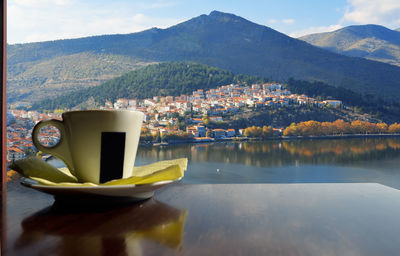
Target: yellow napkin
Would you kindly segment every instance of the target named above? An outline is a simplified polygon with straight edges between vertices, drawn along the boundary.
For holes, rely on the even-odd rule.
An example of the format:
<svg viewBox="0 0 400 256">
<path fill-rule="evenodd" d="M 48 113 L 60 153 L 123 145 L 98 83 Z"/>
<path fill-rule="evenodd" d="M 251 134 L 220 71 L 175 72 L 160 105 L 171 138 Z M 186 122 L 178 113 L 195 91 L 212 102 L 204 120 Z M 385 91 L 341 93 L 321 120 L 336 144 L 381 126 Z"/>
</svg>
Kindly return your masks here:
<svg viewBox="0 0 400 256">
<path fill-rule="evenodd" d="M 35 157 L 29 157 L 29 158 L 18 160 L 14 162 L 10 165 L 10 168 L 25 177 L 37 177 L 45 179 L 56 183 L 63 182 L 69 182 L 74 183 L 78 182 L 76 177 L 75 177 L 62 170 L 69 170 L 66 168 L 58 169 L 39 158 Z"/>
<path fill-rule="evenodd" d="M 88 182 L 84 183 L 79 183 L 75 177 L 69 173 L 67 168 L 58 169 L 44 161 L 36 157 L 32 157 L 25 159 L 16 161 L 10 165 L 10 168 L 16 171 L 25 177 L 35 180 L 41 185 L 58 186 L 98 186 L 98 184 Z M 184 172 L 187 168 L 188 158 L 182 158 L 180 159 L 162 161 L 139 167 L 134 167 L 133 176 L 127 178 L 114 180 L 99 185 L 118 185 L 147 184 L 169 180 L 175 180 L 184 177 Z"/>
</svg>

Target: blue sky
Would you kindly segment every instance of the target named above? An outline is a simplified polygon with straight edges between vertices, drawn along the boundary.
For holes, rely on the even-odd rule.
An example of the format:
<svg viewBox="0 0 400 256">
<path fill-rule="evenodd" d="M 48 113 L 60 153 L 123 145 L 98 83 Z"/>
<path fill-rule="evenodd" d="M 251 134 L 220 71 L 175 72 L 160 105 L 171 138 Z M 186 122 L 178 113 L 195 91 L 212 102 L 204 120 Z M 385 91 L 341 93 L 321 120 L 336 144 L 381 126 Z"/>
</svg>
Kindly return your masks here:
<svg viewBox="0 0 400 256">
<path fill-rule="evenodd" d="M 304 0 L 300 1 L 278 0 L 249 0 L 245 1 L 231 0 L 204 0 L 200 1 L 188 0 L 67 0 L 7 0 L 8 16 L 7 20 L 8 32 L 8 43 L 21 43 L 81 37 L 95 35 L 138 32 L 153 27 L 165 28 L 203 14 L 208 14 L 214 10 L 236 14 L 256 23 L 267 26 L 294 37 L 312 33 L 332 31 L 348 25 L 365 24 L 378 24 L 393 29 L 400 27 L 400 0 Z"/>
</svg>

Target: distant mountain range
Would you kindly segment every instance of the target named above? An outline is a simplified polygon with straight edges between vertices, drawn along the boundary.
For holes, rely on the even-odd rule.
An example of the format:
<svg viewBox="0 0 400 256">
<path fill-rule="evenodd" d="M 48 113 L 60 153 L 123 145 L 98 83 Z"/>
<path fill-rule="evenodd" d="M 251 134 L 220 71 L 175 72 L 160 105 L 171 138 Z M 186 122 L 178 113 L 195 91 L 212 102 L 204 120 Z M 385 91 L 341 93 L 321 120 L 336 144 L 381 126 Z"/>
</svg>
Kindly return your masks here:
<svg viewBox="0 0 400 256">
<path fill-rule="evenodd" d="M 109 35 L 35 43 L 8 45 L 8 87 L 11 100 L 27 100 L 34 101 L 68 92 L 86 86 L 98 85 L 109 78 L 119 76 L 125 72 L 150 63 L 172 61 L 191 61 L 217 67 L 237 73 L 261 76 L 280 81 L 292 78 L 325 82 L 334 86 L 341 86 L 360 93 L 376 95 L 388 99 L 398 100 L 400 95 L 400 67 L 369 60 L 344 56 L 311 45 L 301 40 L 292 38 L 267 27 L 256 24 L 235 15 L 214 11 L 207 15 L 202 15 L 166 29 L 155 28 L 138 33 L 119 35 Z"/>
<path fill-rule="evenodd" d="M 349 26 L 332 32 L 313 34 L 301 37 L 300 39 L 305 41 L 313 45 L 338 53 L 354 57 L 360 57 L 400 66 L 400 32 L 395 30 L 391 30 L 385 27 L 376 25 L 360 25 L 358 26 Z"/>
</svg>

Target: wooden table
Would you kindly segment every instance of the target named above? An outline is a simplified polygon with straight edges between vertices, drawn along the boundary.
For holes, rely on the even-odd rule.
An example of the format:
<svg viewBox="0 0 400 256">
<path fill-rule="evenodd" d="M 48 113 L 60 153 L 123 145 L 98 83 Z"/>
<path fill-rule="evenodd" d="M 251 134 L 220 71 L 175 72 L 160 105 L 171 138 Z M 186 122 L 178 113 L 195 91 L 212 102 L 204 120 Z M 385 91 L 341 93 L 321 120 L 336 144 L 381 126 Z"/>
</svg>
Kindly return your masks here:
<svg viewBox="0 0 400 256">
<path fill-rule="evenodd" d="M 55 203 L 51 196 L 14 184 L 8 188 L 7 199 L 6 229 L 3 235 L 3 252 L 7 255 L 179 255 L 400 255 L 400 190 L 373 183 L 351 184 L 235 184 L 193 185 L 175 184 L 159 190 L 152 199 L 139 203 L 108 206 L 91 206 L 79 204 Z"/>
</svg>

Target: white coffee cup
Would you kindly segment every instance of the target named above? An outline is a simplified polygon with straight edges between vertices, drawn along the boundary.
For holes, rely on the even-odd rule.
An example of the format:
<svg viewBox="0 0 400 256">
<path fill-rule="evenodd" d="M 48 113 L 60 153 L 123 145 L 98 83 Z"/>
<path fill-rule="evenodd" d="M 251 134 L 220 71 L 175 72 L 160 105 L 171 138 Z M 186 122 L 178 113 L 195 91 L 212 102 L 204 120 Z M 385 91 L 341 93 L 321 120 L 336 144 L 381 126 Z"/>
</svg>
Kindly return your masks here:
<svg viewBox="0 0 400 256">
<path fill-rule="evenodd" d="M 63 160 L 73 175 L 77 177 L 80 182 L 92 182 L 98 184 L 106 182 L 110 180 L 124 178 L 132 176 L 133 169 L 144 115 L 142 112 L 125 110 L 91 110 L 87 111 L 76 111 L 66 112 L 62 114 L 62 121 L 53 119 L 41 121 L 34 127 L 32 134 L 33 143 L 40 151 L 51 154 Z M 38 137 L 40 129 L 47 126 L 55 126 L 61 133 L 59 142 L 55 145 L 50 147 L 43 146 L 39 141 Z"/>
</svg>

